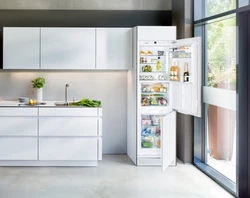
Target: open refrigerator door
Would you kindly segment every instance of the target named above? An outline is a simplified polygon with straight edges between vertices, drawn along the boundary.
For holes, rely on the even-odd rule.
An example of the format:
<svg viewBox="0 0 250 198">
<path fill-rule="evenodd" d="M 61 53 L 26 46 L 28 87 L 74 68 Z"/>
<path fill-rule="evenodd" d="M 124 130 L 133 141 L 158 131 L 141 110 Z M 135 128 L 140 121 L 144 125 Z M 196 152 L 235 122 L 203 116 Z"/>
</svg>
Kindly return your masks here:
<svg viewBox="0 0 250 198">
<path fill-rule="evenodd" d="M 201 117 L 201 88 L 202 90 L 201 83 L 201 38 L 197 37 L 198 38 L 193 38 L 178 40 L 172 43 L 172 50 L 169 55 L 170 71 L 171 91 L 172 103 L 172 108 L 180 113 L 192 115 L 197 117 Z"/>
<path fill-rule="evenodd" d="M 169 165 L 175 165 L 176 163 L 176 112 L 174 111 L 165 116 L 161 119 L 162 133 L 161 157 L 161 161 L 162 171 L 163 172 L 167 169 Z"/>
</svg>

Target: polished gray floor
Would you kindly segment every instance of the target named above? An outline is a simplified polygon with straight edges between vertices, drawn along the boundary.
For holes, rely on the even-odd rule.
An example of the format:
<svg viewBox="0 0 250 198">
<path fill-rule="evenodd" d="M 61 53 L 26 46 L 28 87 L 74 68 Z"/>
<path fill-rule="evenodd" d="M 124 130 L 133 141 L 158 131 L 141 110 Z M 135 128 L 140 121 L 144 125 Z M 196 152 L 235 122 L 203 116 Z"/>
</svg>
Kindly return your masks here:
<svg viewBox="0 0 250 198">
<path fill-rule="evenodd" d="M 226 198 L 233 197 L 209 178 L 191 165 L 178 164 L 177 166 L 168 168 L 166 172 L 162 173 L 160 167 L 137 167 L 133 165 L 127 156 L 123 155 L 106 155 L 98 168 L 73 167 L 0 167 L 0 198 L 218 198 Z"/>
</svg>

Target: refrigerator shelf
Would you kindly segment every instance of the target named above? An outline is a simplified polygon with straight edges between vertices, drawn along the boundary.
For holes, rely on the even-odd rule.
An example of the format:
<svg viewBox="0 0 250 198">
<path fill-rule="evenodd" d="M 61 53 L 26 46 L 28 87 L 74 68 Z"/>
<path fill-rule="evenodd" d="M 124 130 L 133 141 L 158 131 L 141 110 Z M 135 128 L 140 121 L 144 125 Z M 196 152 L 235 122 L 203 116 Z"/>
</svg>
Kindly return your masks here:
<svg viewBox="0 0 250 198">
<path fill-rule="evenodd" d="M 153 125 L 154 124 L 149 125 L 145 124 L 146 125 L 142 124 L 142 127 L 155 127 L 160 126 L 160 122 L 159 124 Z"/>
<path fill-rule="evenodd" d="M 160 56 L 156 54 L 157 55 L 141 55 L 140 53 L 140 57 L 146 57 L 144 56 L 148 57 L 146 56 L 153 57 L 166 57 L 166 55 L 162 55 Z"/>
<path fill-rule="evenodd" d="M 169 92 L 165 91 L 167 92 L 141 92 L 141 94 L 167 94 Z"/>
<path fill-rule="evenodd" d="M 140 71 L 140 74 L 144 74 L 157 73 L 168 73 L 165 71 L 156 71 L 146 72 Z"/>
<path fill-rule="evenodd" d="M 170 81 L 168 80 L 140 80 L 141 83 L 159 83 L 157 82 L 162 83 L 170 83 Z"/>
</svg>

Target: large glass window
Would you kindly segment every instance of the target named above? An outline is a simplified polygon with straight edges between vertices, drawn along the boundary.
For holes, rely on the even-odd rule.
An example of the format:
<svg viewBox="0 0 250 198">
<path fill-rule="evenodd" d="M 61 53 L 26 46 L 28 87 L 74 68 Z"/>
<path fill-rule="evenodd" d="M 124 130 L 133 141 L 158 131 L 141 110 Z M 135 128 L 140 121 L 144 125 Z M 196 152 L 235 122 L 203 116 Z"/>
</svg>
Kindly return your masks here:
<svg viewBox="0 0 250 198">
<path fill-rule="evenodd" d="M 199 6 L 195 5 L 194 9 L 197 16 L 195 20 L 199 20 L 200 15 L 204 21 L 200 24 L 195 22 L 194 35 L 202 37 L 203 43 L 202 53 L 203 65 L 203 114 L 201 119 L 195 119 L 194 124 L 194 163 L 205 172 L 236 194 L 236 147 L 236 136 L 237 132 L 236 127 L 236 76 L 236 18 L 235 14 L 222 14 L 228 11 L 236 9 L 236 0 L 201 0 Z M 213 17 L 213 20 L 206 20 L 206 18 L 219 14 L 223 15 L 219 17 Z M 201 16 L 200 10 L 205 10 L 205 14 Z"/>
<path fill-rule="evenodd" d="M 206 25 L 207 33 L 207 63 L 206 61 L 207 69 L 207 78 L 206 85 L 211 87 L 215 87 L 225 89 L 230 89 L 235 90 L 236 86 L 236 17 L 225 19 L 220 19 L 214 23 L 213 21 Z"/>
<path fill-rule="evenodd" d="M 231 10 L 236 9 L 236 0 L 206 0 L 205 5 L 206 13 L 206 17 L 207 17 L 215 15 L 226 12 Z"/>
</svg>

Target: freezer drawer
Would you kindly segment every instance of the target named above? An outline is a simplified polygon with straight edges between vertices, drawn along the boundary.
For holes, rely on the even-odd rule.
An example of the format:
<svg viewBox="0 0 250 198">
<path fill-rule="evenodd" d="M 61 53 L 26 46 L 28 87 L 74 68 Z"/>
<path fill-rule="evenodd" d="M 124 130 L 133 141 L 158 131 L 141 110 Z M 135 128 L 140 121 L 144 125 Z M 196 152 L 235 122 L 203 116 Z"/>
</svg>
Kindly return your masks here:
<svg viewBox="0 0 250 198">
<path fill-rule="evenodd" d="M 19 137 L 21 138 L 0 138 L 0 160 L 37 160 L 38 158 L 37 153 L 38 155 L 37 148 L 37 138 L 25 138 Z"/>
<path fill-rule="evenodd" d="M 94 138 L 40 138 L 39 141 L 39 160 L 98 160 L 98 139 Z"/>
<path fill-rule="evenodd" d="M 100 118 L 80 117 L 40 117 L 39 122 L 39 135 L 42 136 L 95 136 L 100 135 L 101 130 L 101 120 Z"/>
</svg>

